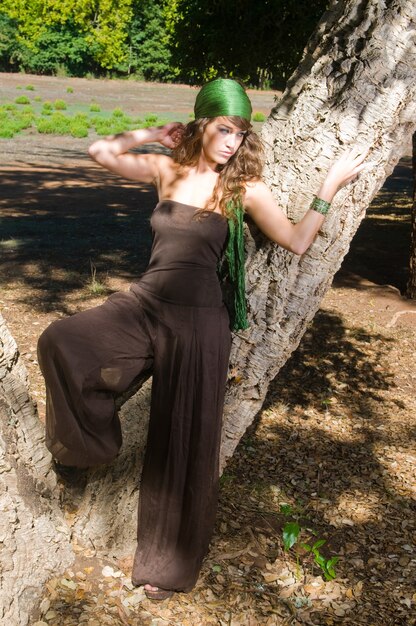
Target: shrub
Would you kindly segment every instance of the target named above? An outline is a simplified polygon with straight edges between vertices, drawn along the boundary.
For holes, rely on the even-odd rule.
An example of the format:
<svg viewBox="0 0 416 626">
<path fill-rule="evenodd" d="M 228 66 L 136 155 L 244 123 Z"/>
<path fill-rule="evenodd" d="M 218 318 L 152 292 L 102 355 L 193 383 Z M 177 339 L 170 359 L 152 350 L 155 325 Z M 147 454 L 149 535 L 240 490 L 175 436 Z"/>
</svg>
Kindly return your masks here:
<svg viewBox="0 0 416 626">
<path fill-rule="evenodd" d="M 70 86 L 68 86 L 66 90 L 67 93 L 73 93 L 74 91 L 74 89 Z"/>
<path fill-rule="evenodd" d="M 112 116 L 118 118 L 124 117 L 124 112 L 119 108 L 113 109 Z"/>
<path fill-rule="evenodd" d="M 88 126 L 87 126 L 81 122 L 76 120 L 77 119 L 73 119 L 70 123 L 70 132 L 71 136 L 80 138 L 89 136 L 88 135 Z"/>
<path fill-rule="evenodd" d="M 8 139 L 11 138 L 15 135 L 16 131 L 14 130 L 13 126 L 9 126 L 8 124 L 2 124 L 0 127 L 0 138 Z"/>
<path fill-rule="evenodd" d="M 100 119 L 94 118 L 93 121 L 96 132 L 99 135 L 108 135 L 120 133 L 128 129 L 130 124 L 123 119 L 125 118 L 120 118 Z"/>
<path fill-rule="evenodd" d="M 37 121 L 37 129 L 39 133 L 48 134 L 52 134 L 63 135 L 70 134 L 71 130 L 71 119 L 59 112 L 54 112 L 50 118 L 46 119 L 42 118 Z"/>
<path fill-rule="evenodd" d="M 35 96 L 34 99 L 34 101 L 39 102 L 43 101 L 42 100 L 41 96 Z"/>
<path fill-rule="evenodd" d="M 91 103 L 90 106 L 90 111 L 93 112 L 100 112 L 101 110 L 101 108 L 99 104 L 95 103 Z"/>
<path fill-rule="evenodd" d="M 92 123 L 88 115 L 84 113 L 80 112 L 76 113 L 73 119 L 78 123 L 82 124 L 88 127 L 88 128 L 91 127 Z"/>
<path fill-rule="evenodd" d="M 23 105 L 30 104 L 30 101 L 28 97 L 23 95 L 16 98 L 15 101 L 16 104 L 21 104 Z"/>
<path fill-rule="evenodd" d="M 266 120 L 266 116 L 264 113 L 260 112 L 255 112 L 252 116 L 252 120 L 256 122 L 263 122 Z"/>
<path fill-rule="evenodd" d="M 66 110 L 67 108 L 66 102 L 64 100 L 58 99 L 54 101 L 54 108 L 57 110 Z"/>
<path fill-rule="evenodd" d="M 150 114 L 145 117 L 145 123 L 148 127 L 149 126 L 156 124 L 158 120 L 158 116 L 154 114 Z"/>
<path fill-rule="evenodd" d="M 15 114 L 14 119 L 14 125 L 16 129 L 16 132 L 31 127 L 33 122 L 35 118 L 33 111 L 22 111 L 24 112 L 19 112 Z"/>
<path fill-rule="evenodd" d="M 53 107 L 52 103 L 49 101 L 44 101 L 43 105 L 43 109 L 45 110 L 52 111 Z"/>
<path fill-rule="evenodd" d="M 25 89 L 29 91 L 34 91 L 35 89 L 36 88 L 32 85 L 30 84 L 26 86 Z"/>
<path fill-rule="evenodd" d="M 26 128 L 30 127 L 35 117 L 33 111 L 29 110 L 19 111 L 8 111 L 3 108 L 0 108 L 0 138 L 12 138 L 17 133 Z"/>
</svg>

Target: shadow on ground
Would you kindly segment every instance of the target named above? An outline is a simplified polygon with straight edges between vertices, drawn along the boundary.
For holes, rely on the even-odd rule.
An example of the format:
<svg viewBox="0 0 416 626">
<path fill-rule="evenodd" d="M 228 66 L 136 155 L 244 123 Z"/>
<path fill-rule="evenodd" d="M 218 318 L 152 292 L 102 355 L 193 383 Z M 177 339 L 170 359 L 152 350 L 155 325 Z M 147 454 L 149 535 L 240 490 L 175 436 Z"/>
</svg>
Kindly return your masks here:
<svg viewBox="0 0 416 626">
<path fill-rule="evenodd" d="M 230 565 L 243 569 L 246 589 L 251 589 L 258 617 L 269 615 L 272 609 L 279 609 L 282 620 L 288 607 L 292 612 L 293 623 L 409 626 L 416 623 L 409 610 L 416 578 L 410 552 L 415 525 L 416 504 L 411 493 L 411 485 L 402 483 L 394 461 L 394 452 L 400 449 L 404 462 L 411 461 L 416 431 L 414 423 L 391 423 L 403 404 L 395 398 L 395 384 L 388 364 L 393 343 L 383 335 L 358 328 L 350 332 L 339 316 L 321 310 L 303 339 L 300 347 L 272 383 L 259 421 L 252 426 L 242 440 L 222 479 L 218 532 L 213 548 L 225 579 L 224 599 L 236 592 L 232 575 L 226 575 Z M 324 574 L 305 551 L 285 553 L 282 547 L 282 529 L 287 519 L 280 510 L 281 503 L 290 503 L 305 530 L 302 538 L 313 542 L 319 538 L 327 540 L 322 552 L 328 558 L 334 555 L 342 556 L 336 568 L 341 592 L 333 600 L 343 618 L 336 617 L 332 603 L 307 602 L 310 577 Z M 265 576 L 279 570 L 288 562 L 292 572 L 300 572 L 298 581 L 281 597 L 282 588 L 266 581 Z M 253 542 L 253 537 L 258 539 L 258 557 L 238 558 L 221 560 L 221 547 L 227 544 L 226 552 L 233 552 Z M 212 570 L 206 574 L 208 582 L 215 584 L 215 575 Z M 228 534 L 220 531 L 228 524 Z"/>
<path fill-rule="evenodd" d="M 16 280 L 23 288 L 17 299 L 43 311 L 56 307 L 66 313 L 65 302 L 72 293 L 80 289 L 92 278 L 94 267 L 97 279 L 105 283 L 107 277 L 124 278 L 131 281 L 144 270 L 150 250 L 149 216 L 156 202 L 156 194 L 150 186 L 124 181 L 93 166 L 79 164 L 75 167 L 47 167 L 2 169 L 0 236 L 1 266 L 0 285 L 5 288 Z"/>
</svg>

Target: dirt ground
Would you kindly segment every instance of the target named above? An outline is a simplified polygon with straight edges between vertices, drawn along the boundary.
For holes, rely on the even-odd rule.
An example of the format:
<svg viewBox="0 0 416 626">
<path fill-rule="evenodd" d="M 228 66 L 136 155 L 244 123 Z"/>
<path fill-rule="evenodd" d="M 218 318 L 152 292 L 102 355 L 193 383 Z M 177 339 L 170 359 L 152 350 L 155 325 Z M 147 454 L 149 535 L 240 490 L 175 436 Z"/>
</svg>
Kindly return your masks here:
<svg viewBox="0 0 416 626">
<path fill-rule="evenodd" d="M 73 569 L 50 582 L 31 626 L 120 625 L 294 625 L 409 626 L 416 624 L 415 409 L 415 352 L 416 304 L 401 297 L 406 281 L 410 231 L 411 161 L 405 157 L 374 201 L 322 306 L 298 349 L 271 386 L 263 409 L 245 436 L 223 475 L 218 520 L 210 551 L 195 590 L 159 604 L 146 600 L 141 589 L 134 590 L 129 581 L 129 562 L 105 562 L 90 547 L 75 545 L 78 557 Z M 125 288 L 144 269 L 149 249 L 148 219 L 156 198 L 147 186 L 126 182 L 100 170 L 85 157 L 89 140 L 41 136 L 31 130 L 11 140 L 0 141 L 0 191 L 1 311 L 22 352 L 41 417 L 44 413 L 44 390 L 36 359 L 36 337 L 52 321 L 101 302 L 109 292 Z M 51 99 L 65 96 L 67 85 L 74 86 L 74 96 L 100 102 L 105 106 L 159 113 L 158 103 L 174 114 L 190 110 L 195 91 L 186 87 L 132 83 L 1 75 L 2 99 L 14 100 L 17 86 L 33 84 L 36 93 Z M 335 580 L 327 581 L 306 548 L 283 550 L 282 529 L 286 521 L 296 519 L 303 527 L 302 541 L 327 540 L 321 551 L 325 558 L 339 555 Z M 255 110 L 267 111 L 274 101 L 272 92 L 256 95 Z M 291 517 L 283 515 L 281 505 L 291 504 Z"/>
</svg>

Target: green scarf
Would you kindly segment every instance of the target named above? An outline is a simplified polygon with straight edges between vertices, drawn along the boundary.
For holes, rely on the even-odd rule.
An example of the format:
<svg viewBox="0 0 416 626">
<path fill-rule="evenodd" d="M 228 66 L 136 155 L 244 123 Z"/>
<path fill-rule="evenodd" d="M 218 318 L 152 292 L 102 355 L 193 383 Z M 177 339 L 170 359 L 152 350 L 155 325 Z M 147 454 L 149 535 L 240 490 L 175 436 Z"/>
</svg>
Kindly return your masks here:
<svg viewBox="0 0 416 626">
<path fill-rule="evenodd" d="M 225 299 L 230 315 L 232 331 L 248 329 L 245 292 L 245 274 L 244 233 L 243 226 L 244 210 L 240 199 L 238 203 L 232 202 L 227 203 L 227 212 L 233 216 L 228 218 L 228 224 L 229 234 L 224 257 L 225 262 L 219 269 L 220 276 L 224 279 Z M 204 85 L 201 89 L 196 98 L 194 110 L 196 119 L 205 117 L 238 116 L 250 121 L 252 112 L 251 103 L 242 85 L 236 81 L 229 79 L 217 78 Z M 226 293 L 229 286 L 231 293 Z"/>
<path fill-rule="evenodd" d="M 244 330 L 248 328 L 245 289 L 245 265 L 244 242 L 244 210 L 240 200 L 238 204 L 227 202 L 227 208 L 233 211 L 235 218 L 231 217 L 227 218 L 229 233 L 225 252 L 226 272 L 228 276 L 231 293 L 229 294 L 228 305 L 231 322 L 231 327 L 233 331 Z M 221 273 L 223 277 L 225 273 L 221 267 Z"/>
</svg>

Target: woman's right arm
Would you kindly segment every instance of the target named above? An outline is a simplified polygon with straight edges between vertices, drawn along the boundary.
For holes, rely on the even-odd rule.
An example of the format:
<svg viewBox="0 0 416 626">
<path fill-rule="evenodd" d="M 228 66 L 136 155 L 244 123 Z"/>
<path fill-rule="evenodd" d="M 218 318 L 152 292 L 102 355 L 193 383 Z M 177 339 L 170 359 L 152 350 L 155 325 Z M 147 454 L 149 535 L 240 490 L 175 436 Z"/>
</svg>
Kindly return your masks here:
<svg viewBox="0 0 416 626">
<path fill-rule="evenodd" d="M 170 157 L 156 154 L 139 154 L 128 151 L 134 148 L 149 143 L 159 143 L 168 148 L 174 148 L 180 137 L 182 124 L 174 122 L 163 126 L 130 131 L 100 139 L 93 143 L 88 150 L 89 154 L 98 164 L 122 177 L 146 183 L 153 183 L 159 176 L 161 163 Z"/>
</svg>

